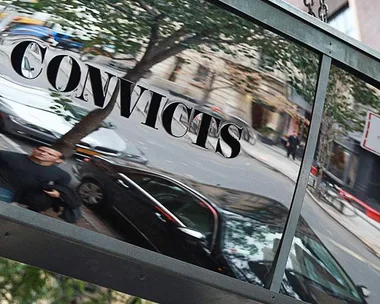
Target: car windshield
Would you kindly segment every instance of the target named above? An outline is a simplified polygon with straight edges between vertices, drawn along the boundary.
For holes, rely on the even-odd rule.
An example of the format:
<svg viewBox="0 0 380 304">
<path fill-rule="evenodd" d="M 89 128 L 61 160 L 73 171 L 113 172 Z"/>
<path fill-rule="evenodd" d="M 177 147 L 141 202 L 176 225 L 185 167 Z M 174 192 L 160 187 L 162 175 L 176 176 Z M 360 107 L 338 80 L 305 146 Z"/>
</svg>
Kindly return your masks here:
<svg viewBox="0 0 380 304">
<path fill-rule="evenodd" d="M 129 142 L 127 142 L 126 145 L 125 153 L 133 155 L 141 155 L 141 153 L 136 146 L 135 146 Z"/>
<path fill-rule="evenodd" d="M 223 237 L 223 253 L 233 265 L 240 275 L 252 283 L 263 286 L 275 256 L 282 234 L 283 227 L 276 226 L 272 223 L 264 222 L 234 213 L 226 211 L 225 215 L 227 219 L 224 226 Z M 283 284 L 287 290 L 297 294 L 300 285 L 308 285 L 308 291 L 313 290 L 314 285 L 316 289 L 320 289 L 336 298 L 348 299 L 355 302 L 362 303 L 361 299 L 353 284 L 331 255 L 309 228 L 307 234 L 301 233 L 296 236 L 293 242 L 286 268 L 286 273 L 284 276 Z"/>
<path fill-rule="evenodd" d="M 16 83 L 0 77 L 0 96 L 10 102 L 20 104 L 31 107 L 30 100 L 33 100 L 33 107 L 45 111 L 57 113 L 61 116 L 70 117 L 76 121 L 80 120 L 89 113 L 89 110 L 75 105 L 71 103 L 64 104 L 59 101 L 55 102 L 49 92 L 45 90 L 32 88 L 26 86 L 22 86 Z M 112 129 L 116 128 L 108 121 L 105 121 L 99 126 L 105 128 Z M 24 61 L 25 65 L 30 62 Z"/>
<path fill-rule="evenodd" d="M 87 115 L 90 111 L 81 107 L 70 104 L 65 110 L 74 120 L 79 121 Z M 100 127 L 105 128 L 111 129 L 114 128 L 108 121 L 103 121 L 100 125 Z"/>
</svg>

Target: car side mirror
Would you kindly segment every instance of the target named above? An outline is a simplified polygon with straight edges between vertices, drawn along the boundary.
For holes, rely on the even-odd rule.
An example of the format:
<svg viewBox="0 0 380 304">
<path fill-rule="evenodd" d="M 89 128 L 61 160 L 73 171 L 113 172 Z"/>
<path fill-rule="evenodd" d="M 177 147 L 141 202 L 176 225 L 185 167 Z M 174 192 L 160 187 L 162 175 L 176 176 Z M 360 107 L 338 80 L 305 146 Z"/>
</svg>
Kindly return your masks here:
<svg viewBox="0 0 380 304">
<path fill-rule="evenodd" d="M 371 293 L 368 288 L 362 285 L 357 285 L 357 287 L 360 293 L 364 298 L 368 298 L 371 294 Z"/>
<path fill-rule="evenodd" d="M 201 233 L 195 230 L 188 228 L 184 227 L 181 227 L 177 228 L 180 233 L 186 240 L 190 241 L 201 242 L 205 240 L 205 236 Z"/>
<path fill-rule="evenodd" d="M 30 69 L 30 71 L 34 71 L 35 70 L 32 66 Z"/>
</svg>

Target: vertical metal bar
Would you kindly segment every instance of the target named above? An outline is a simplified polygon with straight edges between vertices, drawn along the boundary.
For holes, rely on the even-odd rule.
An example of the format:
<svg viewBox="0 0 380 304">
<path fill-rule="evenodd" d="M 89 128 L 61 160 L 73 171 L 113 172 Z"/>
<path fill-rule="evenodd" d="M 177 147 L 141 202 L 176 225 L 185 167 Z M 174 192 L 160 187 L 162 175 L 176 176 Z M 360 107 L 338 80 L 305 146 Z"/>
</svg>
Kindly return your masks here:
<svg viewBox="0 0 380 304">
<path fill-rule="evenodd" d="M 272 266 L 272 275 L 267 283 L 267 285 L 271 291 L 279 292 L 286 265 L 300 215 L 302 208 L 309 176 L 311 169 L 315 149 L 317 143 L 324 106 L 331 65 L 331 57 L 322 54 L 319 70 L 319 73 L 314 103 L 310 130 L 308 136 L 305 153 L 292 202 L 284 232 L 279 245 L 279 250 L 277 250 L 276 257 Z"/>
</svg>

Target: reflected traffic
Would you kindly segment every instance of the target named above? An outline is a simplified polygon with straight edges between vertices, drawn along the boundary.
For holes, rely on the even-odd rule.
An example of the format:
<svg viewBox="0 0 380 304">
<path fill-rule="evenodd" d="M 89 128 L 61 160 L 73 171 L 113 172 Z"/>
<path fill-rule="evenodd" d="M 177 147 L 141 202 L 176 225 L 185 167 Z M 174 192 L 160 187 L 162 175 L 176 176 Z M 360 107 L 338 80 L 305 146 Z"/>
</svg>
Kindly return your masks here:
<svg viewBox="0 0 380 304">
<path fill-rule="evenodd" d="M 288 209 L 278 202 L 265 197 L 224 188 L 206 185 L 147 167 L 98 157 L 94 157 L 74 166 L 73 171 L 80 181 L 78 192 L 86 206 L 103 215 L 111 215 L 108 221 L 125 236 L 126 240 L 134 244 L 258 285 L 265 286 L 287 218 Z M 281 292 L 311 303 L 324 303 L 332 301 L 336 303 L 365 303 L 364 298 L 358 289 L 302 217 L 296 237 L 293 244 L 282 287 Z"/>
<path fill-rule="evenodd" d="M 208 2 L 181 0 L 169 5 L 154 1 L 121 0 L 122 5 L 113 1 L 39 1 L 38 5 L 18 1 L 16 6 L 5 7 L 0 25 L 1 36 L 0 55 L 0 108 L 1 120 L 0 149 L 29 155 L 36 145 L 46 145 L 63 156 L 52 168 L 59 167 L 71 175 L 70 192 L 33 172 L 21 172 L 35 180 L 35 192 L 45 198 L 46 191 L 64 196 L 68 193 L 75 199 L 50 197 L 46 205 L 37 210 L 31 201 L 21 206 L 64 221 L 62 207 L 71 201 L 82 213 L 73 224 L 260 286 L 268 287 L 268 278 L 274 262 L 287 218 L 309 130 L 320 56 L 255 24 L 224 11 Z M 368 302 L 376 301 L 377 260 L 356 237 L 344 229 L 307 195 L 281 289 L 287 295 L 312 303 L 366 303 L 367 289 L 358 284 L 367 285 L 374 295 Z M 0 192 L 7 194 L 7 183 L 0 185 Z M 338 172 L 337 162 L 331 162 L 331 171 Z M 342 177 L 353 180 L 354 174 L 342 173 Z M 334 233 L 342 238 L 332 243 Z"/>
</svg>

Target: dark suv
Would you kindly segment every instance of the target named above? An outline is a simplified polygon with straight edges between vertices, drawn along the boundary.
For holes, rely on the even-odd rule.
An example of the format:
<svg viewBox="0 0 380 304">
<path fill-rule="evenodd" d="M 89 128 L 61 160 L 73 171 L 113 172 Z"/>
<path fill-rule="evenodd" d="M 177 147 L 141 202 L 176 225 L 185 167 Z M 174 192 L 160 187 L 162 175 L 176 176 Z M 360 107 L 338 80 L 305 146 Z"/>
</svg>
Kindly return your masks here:
<svg viewBox="0 0 380 304">
<path fill-rule="evenodd" d="M 107 218 L 108 223 L 124 235 L 126 241 L 184 261 L 258 285 L 265 285 L 279 244 L 288 214 L 288 209 L 278 202 L 262 196 L 214 186 L 206 185 L 141 165 L 126 162 L 118 164 L 100 157 L 96 157 L 74 166 L 74 172 L 81 182 L 78 191 L 84 203 L 103 219 Z M 301 217 L 290 253 L 281 289 L 281 293 L 312 303 L 365 303 L 364 296 L 366 289 L 355 285 L 304 220 Z"/>
</svg>

